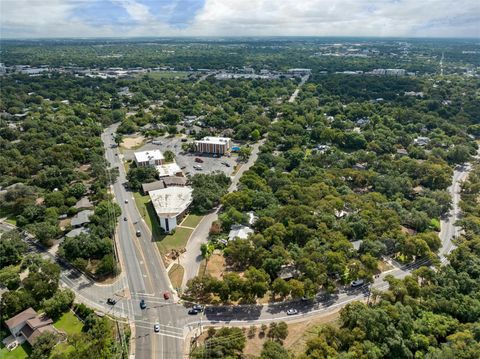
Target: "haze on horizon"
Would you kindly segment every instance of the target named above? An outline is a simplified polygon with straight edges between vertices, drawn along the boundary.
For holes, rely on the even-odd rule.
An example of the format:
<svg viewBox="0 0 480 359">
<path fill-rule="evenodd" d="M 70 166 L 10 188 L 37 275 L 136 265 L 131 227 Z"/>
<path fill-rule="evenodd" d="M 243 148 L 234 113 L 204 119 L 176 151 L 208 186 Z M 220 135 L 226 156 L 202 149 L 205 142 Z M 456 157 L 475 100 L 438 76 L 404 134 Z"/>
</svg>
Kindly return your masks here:
<svg viewBox="0 0 480 359">
<path fill-rule="evenodd" d="M 453 2 L 449 0 L 384 0 L 380 1 L 358 0 L 1 0 L 0 5 L 0 38 L 118 37 L 211 36 L 368 36 L 391 37 L 457 37 L 480 38 L 480 0 L 460 0 Z"/>
</svg>

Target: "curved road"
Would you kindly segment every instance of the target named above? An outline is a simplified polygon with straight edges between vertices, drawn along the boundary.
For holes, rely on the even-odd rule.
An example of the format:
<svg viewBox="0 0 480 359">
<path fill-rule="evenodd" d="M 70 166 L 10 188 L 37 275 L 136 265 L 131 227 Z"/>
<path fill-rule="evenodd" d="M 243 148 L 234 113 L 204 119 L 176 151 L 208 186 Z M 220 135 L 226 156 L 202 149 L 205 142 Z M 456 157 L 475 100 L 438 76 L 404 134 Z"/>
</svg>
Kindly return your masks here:
<svg viewBox="0 0 480 359">
<path fill-rule="evenodd" d="M 124 318 L 132 324 L 132 347 L 136 358 L 182 358 L 184 350 L 184 340 L 187 334 L 199 328 L 204 324 L 246 325 L 277 320 L 293 320 L 297 321 L 343 306 L 351 301 L 366 299 L 372 288 L 380 290 L 389 287 L 383 280 L 389 273 L 398 279 L 407 275 L 415 268 L 429 263 L 424 261 L 408 266 L 398 267 L 383 273 L 368 287 L 363 287 L 356 290 L 345 289 L 329 297 L 319 297 L 307 302 L 297 301 L 265 305 L 250 305 L 234 307 L 220 306 L 206 308 L 205 312 L 198 316 L 189 316 L 185 307 L 179 304 L 175 295 L 169 300 L 163 299 L 163 292 L 168 291 L 173 292 L 171 284 L 151 233 L 138 211 L 131 193 L 123 185 L 126 181 L 125 170 L 113 138 L 118 123 L 106 128 L 102 136 L 105 147 L 105 155 L 111 167 L 119 167 L 119 177 L 111 189 L 122 212 L 117 229 L 116 241 L 122 273 L 113 284 L 105 285 L 97 284 L 77 271 L 66 266 L 62 267 L 61 280 L 62 286 L 67 286 L 76 292 L 77 300 L 110 314 Z M 460 184 L 467 176 L 471 165 L 465 165 L 455 169 L 451 185 L 448 189 L 452 197 L 452 209 L 446 219 L 442 220 L 440 236 L 442 244 L 438 254 L 443 262 L 454 247 L 452 240 L 459 234 L 459 228 L 454 225 L 459 216 Z M 206 236 L 197 226 L 194 239 L 187 250 L 196 263 L 200 245 Z M 234 178 L 231 189 L 234 191 L 242 173 L 254 163 L 263 140 L 255 146 L 249 161 Z M 289 308 L 299 309 L 299 314 L 287 317 L 285 311 Z M 114 297 L 119 301 L 113 307 L 106 304 L 107 297 Z M 141 298 L 146 301 L 147 309 L 141 310 L 139 305 Z M 188 276 L 195 276 L 199 269 L 195 264 Z M 155 334 L 152 327 L 156 323 L 160 323 L 160 332 Z M 141 234 L 140 238 L 134 234 L 138 230 Z M 186 264 L 193 259 L 183 259 Z M 211 213 L 213 218 L 218 213 Z"/>
</svg>

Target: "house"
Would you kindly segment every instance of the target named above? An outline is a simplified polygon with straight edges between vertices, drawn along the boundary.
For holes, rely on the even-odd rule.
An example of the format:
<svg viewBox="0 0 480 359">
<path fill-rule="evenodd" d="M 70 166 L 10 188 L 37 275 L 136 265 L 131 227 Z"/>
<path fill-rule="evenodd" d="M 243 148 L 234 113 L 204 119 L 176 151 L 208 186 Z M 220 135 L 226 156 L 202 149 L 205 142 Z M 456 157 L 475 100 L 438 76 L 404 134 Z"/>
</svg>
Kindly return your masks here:
<svg viewBox="0 0 480 359">
<path fill-rule="evenodd" d="M 155 167 L 158 173 L 160 178 L 164 177 L 175 176 L 183 176 L 183 173 L 181 169 L 176 162 L 171 162 L 173 163 L 167 163 L 159 165 Z"/>
<path fill-rule="evenodd" d="M 358 170 L 366 170 L 367 168 L 367 164 L 365 163 L 358 163 L 354 165 L 353 164 L 352 168 Z"/>
<path fill-rule="evenodd" d="M 279 278 L 286 280 L 294 278 L 300 275 L 301 274 L 299 270 L 297 270 L 293 264 L 287 264 L 281 266 L 278 275 Z"/>
<path fill-rule="evenodd" d="M 229 241 L 237 239 L 237 238 L 242 239 L 247 239 L 250 234 L 254 232 L 250 227 L 243 225 L 238 225 L 238 224 L 232 226 L 228 236 Z"/>
<path fill-rule="evenodd" d="M 397 155 L 402 156 L 400 157 L 408 156 L 408 151 L 406 149 L 402 148 L 398 148 L 396 151 Z"/>
<path fill-rule="evenodd" d="M 71 238 L 76 237 L 80 235 L 81 234 L 87 234 L 90 232 L 89 229 L 82 227 L 78 228 L 75 228 L 70 231 L 64 235 L 66 236 L 64 237 Z"/>
<path fill-rule="evenodd" d="M 416 138 L 413 143 L 416 145 L 421 146 L 425 146 L 429 144 L 430 140 L 428 137 L 427 137 L 420 136 Z"/>
<path fill-rule="evenodd" d="M 71 222 L 72 227 L 76 228 L 90 222 L 90 221 L 89 217 L 94 214 L 94 210 L 83 210 L 75 215 L 72 219 Z"/>
<path fill-rule="evenodd" d="M 227 137 L 204 137 L 203 139 L 195 142 L 195 150 L 198 152 L 217 154 L 223 154 L 229 152 L 231 145 L 231 139 Z"/>
<path fill-rule="evenodd" d="M 164 231 L 169 233 L 176 228 L 177 224 L 184 216 L 188 208 L 192 201 L 192 194 L 193 190 L 191 187 L 183 186 L 173 186 L 166 188 L 150 191 L 149 194 L 156 213 L 159 219 L 159 222 Z"/>
<path fill-rule="evenodd" d="M 134 155 L 134 160 L 138 167 L 145 166 L 156 166 L 163 165 L 164 163 L 164 157 L 161 151 L 159 150 L 148 150 L 150 151 L 145 151 L 135 152 Z"/>
<path fill-rule="evenodd" d="M 42 333 L 47 332 L 57 333 L 56 329 L 52 325 L 53 321 L 44 315 L 40 316 L 37 313 L 33 308 L 29 308 L 4 322 L 8 328 L 12 336 L 18 344 L 22 344 L 26 340 L 30 345 L 34 345 L 36 340 Z"/>
<path fill-rule="evenodd" d="M 93 206 L 93 204 L 86 195 L 78 200 L 74 206 L 74 207 L 78 209 L 87 208 L 92 208 Z"/>
</svg>

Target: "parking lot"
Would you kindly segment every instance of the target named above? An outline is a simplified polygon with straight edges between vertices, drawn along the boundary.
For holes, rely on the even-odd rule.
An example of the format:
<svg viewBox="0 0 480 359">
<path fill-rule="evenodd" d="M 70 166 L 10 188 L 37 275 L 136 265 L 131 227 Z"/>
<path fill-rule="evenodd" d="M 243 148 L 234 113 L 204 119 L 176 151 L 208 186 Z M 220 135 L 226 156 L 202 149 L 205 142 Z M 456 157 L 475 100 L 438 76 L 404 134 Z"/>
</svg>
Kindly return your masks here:
<svg viewBox="0 0 480 359">
<path fill-rule="evenodd" d="M 198 153 L 186 153 L 182 151 L 182 144 L 193 142 L 193 139 L 184 137 L 161 137 L 147 143 L 139 149 L 133 150 L 124 150 L 123 152 L 125 160 L 133 160 L 133 153 L 136 152 L 157 149 L 163 152 L 170 150 L 175 154 L 175 159 L 177 163 L 181 168 L 185 175 L 193 175 L 196 173 L 210 173 L 216 171 L 222 171 L 228 176 L 232 175 L 236 163 L 236 155 L 232 155 L 231 157 L 224 156 L 220 157 L 212 157 L 214 155 Z M 194 168 L 195 165 L 198 169 Z"/>
</svg>

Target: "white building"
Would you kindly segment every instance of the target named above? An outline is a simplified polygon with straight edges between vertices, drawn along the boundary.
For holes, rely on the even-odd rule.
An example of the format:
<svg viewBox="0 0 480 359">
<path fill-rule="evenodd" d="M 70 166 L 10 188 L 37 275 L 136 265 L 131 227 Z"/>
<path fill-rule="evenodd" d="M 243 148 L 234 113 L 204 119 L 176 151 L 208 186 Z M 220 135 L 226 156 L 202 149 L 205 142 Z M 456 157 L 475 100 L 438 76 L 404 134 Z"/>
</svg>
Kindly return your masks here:
<svg viewBox="0 0 480 359">
<path fill-rule="evenodd" d="M 193 189 L 190 187 L 169 187 L 161 189 L 148 192 L 158 217 L 160 225 L 165 232 L 170 232 L 176 228 L 177 224 L 185 214 L 187 209 L 192 201 L 192 195 Z"/>
<path fill-rule="evenodd" d="M 237 238 L 242 239 L 247 239 L 250 234 L 254 232 L 250 227 L 244 225 L 240 225 L 238 224 L 232 226 L 228 236 L 229 241 L 237 239 Z"/>
<path fill-rule="evenodd" d="M 183 173 L 181 169 L 176 162 L 171 162 L 173 163 L 166 163 L 155 167 L 158 173 L 160 178 L 162 177 L 177 176 L 183 176 Z"/>
<path fill-rule="evenodd" d="M 164 162 L 164 157 L 161 151 L 159 150 L 148 150 L 150 151 L 146 151 L 136 152 L 134 154 L 134 158 L 137 165 L 138 166 L 158 166 L 163 164 Z"/>
<path fill-rule="evenodd" d="M 231 146 L 231 139 L 227 137 L 204 137 L 203 139 L 195 142 L 195 147 L 196 151 L 205 153 L 222 154 L 226 153 L 230 150 Z"/>
</svg>

